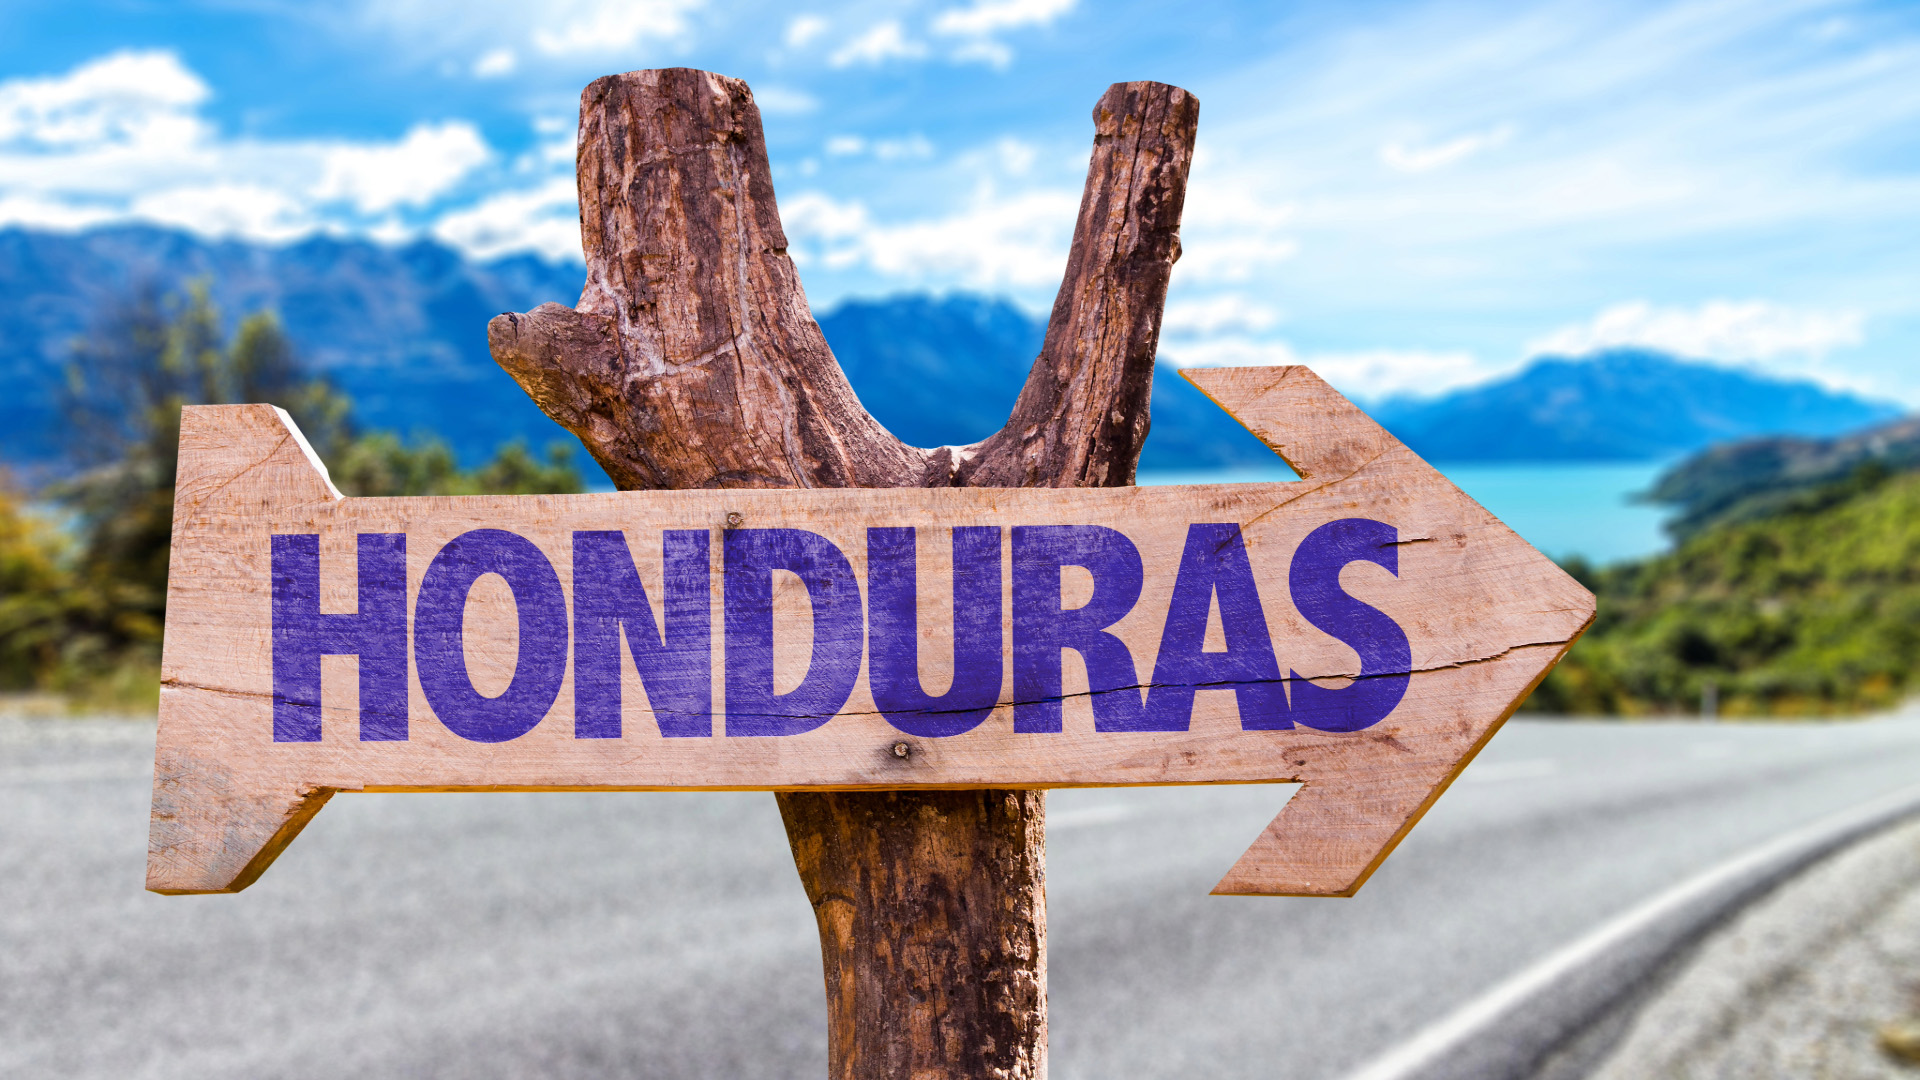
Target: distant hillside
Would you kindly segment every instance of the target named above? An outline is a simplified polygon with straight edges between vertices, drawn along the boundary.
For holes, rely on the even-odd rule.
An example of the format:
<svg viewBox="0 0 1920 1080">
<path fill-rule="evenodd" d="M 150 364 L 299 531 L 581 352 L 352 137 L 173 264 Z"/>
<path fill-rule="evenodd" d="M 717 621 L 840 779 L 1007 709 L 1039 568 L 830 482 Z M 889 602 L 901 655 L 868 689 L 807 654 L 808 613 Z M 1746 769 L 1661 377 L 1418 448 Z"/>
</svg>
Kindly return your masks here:
<svg viewBox="0 0 1920 1080">
<path fill-rule="evenodd" d="M 1660 556 L 1596 569 L 1576 560 L 1566 566 L 1598 599 L 1597 619 L 1526 704 L 1534 711 L 1638 715 L 1701 711 L 1711 699 L 1724 715 L 1820 715 L 1889 708 L 1910 697 L 1920 675 L 1920 584 L 1920 471 L 1867 470 L 1818 486 L 1739 520 L 1714 521 Z"/>
<path fill-rule="evenodd" d="M 1750 520 L 1773 513 L 1863 471 L 1893 473 L 1920 470 L 1920 417 L 1910 417 L 1836 438 L 1822 439 L 1783 437 L 1752 439 L 1713 447 L 1675 466 L 1660 478 L 1649 495 L 1651 501 L 1674 506 L 1679 512 L 1668 527 L 1678 536 L 1688 536 L 1713 523 Z"/>
<path fill-rule="evenodd" d="M 1427 400 L 1392 400 L 1374 407 L 1373 414 L 1424 458 L 1448 462 L 1491 461 L 1656 460 L 1696 451 L 1715 443 L 1761 435 L 1831 436 L 1900 415 L 1898 406 L 1829 391 L 1811 382 L 1774 379 L 1639 349 L 1620 349 L 1578 359 L 1540 358 L 1515 376 Z"/>
<path fill-rule="evenodd" d="M 525 437 L 537 445 L 569 436 L 545 417 L 489 358 L 484 329 L 492 315 L 555 300 L 573 303 L 582 287 L 582 269 L 523 257 L 478 265 L 433 242 L 393 248 L 365 241 L 318 237 L 280 247 L 201 239 L 190 234 L 145 226 L 119 226 L 71 234 L 0 228 L 0 375 L 10 392 L 0 399 L 0 459 L 41 462 L 61 453 L 56 398 L 72 342 L 86 332 L 98 313 L 148 282 L 172 290 L 197 277 L 211 280 L 216 301 L 230 320 L 262 307 L 278 311 L 291 337 L 316 365 L 354 396 L 362 425 L 408 432 L 423 428 L 442 434 L 469 465 L 483 460 L 506 438 Z"/>
</svg>

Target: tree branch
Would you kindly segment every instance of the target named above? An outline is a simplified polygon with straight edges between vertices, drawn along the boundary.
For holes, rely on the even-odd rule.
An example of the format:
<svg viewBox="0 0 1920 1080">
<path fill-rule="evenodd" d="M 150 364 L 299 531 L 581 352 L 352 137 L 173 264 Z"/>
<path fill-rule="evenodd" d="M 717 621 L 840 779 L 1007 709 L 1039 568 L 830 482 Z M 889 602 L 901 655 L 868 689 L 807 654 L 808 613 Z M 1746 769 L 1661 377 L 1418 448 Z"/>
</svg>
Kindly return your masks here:
<svg viewBox="0 0 1920 1080">
<path fill-rule="evenodd" d="M 587 283 L 576 309 L 549 303 L 524 316 L 502 315 L 488 326 L 493 355 L 555 420 L 576 434 L 621 488 L 901 486 L 918 482 L 927 456 L 894 438 L 860 406 L 808 309 L 776 209 L 759 113 L 744 82 L 704 72 L 671 68 L 595 80 L 583 93 L 578 166 Z"/>
<path fill-rule="evenodd" d="M 1172 266 L 1180 255 L 1179 229 L 1198 118 L 1198 99 L 1178 88 L 1146 81 L 1112 85 L 1093 111 L 1096 138 L 1065 276 L 1054 303 L 1042 350 L 1004 428 L 976 447 L 973 456 L 956 470 L 955 486 L 1130 486 L 1149 427 L 1149 398 L 1162 312 Z"/>
<path fill-rule="evenodd" d="M 489 323 L 492 354 L 552 418 L 578 436 L 620 488 L 979 486 L 1123 486 L 1132 483 L 1147 424 L 1154 358 L 1197 122 L 1198 101 L 1181 89 L 1150 82 L 1114 84 L 1095 108 L 1096 141 L 1068 264 L 1042 349 L 1005 428 L 973 447 L 920 450 L 901 443 L 861 408 L 808 309 L 777 212 L 758 112 L 744 83 L 709 73 L 676 68 L 600 78 L 583 93 L 578 163 L 587 287 L 575 309 L 552 303 Z M 783 793 L 778 797 L 801 877 L 817 914 L 828 986 L 830 1074 L 838 1080 L 912 1075 L 1031 1080 L 1046 1074 L 1044 792 L 983 790 L 958 792 Z"/>
</svg>

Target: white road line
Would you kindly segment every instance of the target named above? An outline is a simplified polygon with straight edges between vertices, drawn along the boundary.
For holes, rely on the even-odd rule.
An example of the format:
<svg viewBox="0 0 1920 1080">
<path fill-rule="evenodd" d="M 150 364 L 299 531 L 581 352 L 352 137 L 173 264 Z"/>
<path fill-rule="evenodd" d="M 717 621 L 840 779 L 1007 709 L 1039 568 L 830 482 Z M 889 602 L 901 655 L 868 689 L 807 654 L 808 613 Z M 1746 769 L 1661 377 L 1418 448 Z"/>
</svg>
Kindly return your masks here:
<svg viewBox="0 0 1920 1080">
<path fill-rule="evenodd" d="M 1809 860 L 1850 840 L 1920 810 L 1920 785 L 1914 785 L 1804 826 L 1702 872 L 1606 922 L 1584 936 L 1518 972 L 1347 1076 L 1347 1080 L 1408 1080 L 1487 1029 L 1516 1006 L 1673 913 L 1747 876 L 1757 876 L 1769 868 Z"/>
</svg>

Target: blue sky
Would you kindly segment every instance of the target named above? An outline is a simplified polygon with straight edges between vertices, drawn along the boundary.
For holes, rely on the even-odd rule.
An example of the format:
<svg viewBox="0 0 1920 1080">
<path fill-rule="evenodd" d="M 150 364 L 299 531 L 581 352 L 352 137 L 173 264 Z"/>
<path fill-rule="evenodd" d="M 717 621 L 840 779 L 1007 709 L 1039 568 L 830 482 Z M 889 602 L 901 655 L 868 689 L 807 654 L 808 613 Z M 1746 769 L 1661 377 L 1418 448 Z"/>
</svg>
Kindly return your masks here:
<svg viewBox="0 0 1920 1080">
<path fill-rule="evenodd" d="M 273 242 L 324 230 L 396 241 L 430 235 L 481 258 L 528 250 L 578 258 L 571 151 L 579 89 L 599 74 L 645 67 L 699 66 L 747 79 L 761 104 L 785 221 L 814 305 L 911 289 L 986 291 L 1044 312 L 1060 276 L 1091 138 L 1089 109 L 1110 81 L 1148 78 L 1185 86 L 1202 101 L 1199 143 L 1161 353 L 1171 363 L 1308 362 L 1356 397 L 1433 392 L 1513 369 L 1534 353 L 1640 343 L 1920 403 L 1920 4 L 1789 2 L 1635 4 L 1168 3 L 1035 0 L 766 4 L 697 0 L 300 4 L 261 0 L 161 4 L 142 0 L 0 0 L 0 223 L 67 229 L 132 218 Z"/>
</svg>

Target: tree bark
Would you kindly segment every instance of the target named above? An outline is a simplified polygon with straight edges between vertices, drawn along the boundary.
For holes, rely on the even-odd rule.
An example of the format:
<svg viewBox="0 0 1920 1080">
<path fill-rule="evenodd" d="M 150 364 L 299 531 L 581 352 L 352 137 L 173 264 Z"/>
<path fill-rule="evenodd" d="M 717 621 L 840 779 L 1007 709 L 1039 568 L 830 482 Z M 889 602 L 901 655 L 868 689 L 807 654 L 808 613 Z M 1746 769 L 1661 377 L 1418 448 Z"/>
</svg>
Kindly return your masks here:
<svg viewBox="0 0 1920 1080">
<path fill-rule="evenodd" d="M 1197 124 L 1198 101 L 1181 89 L 1150 82 L 1114 84 L 1094 108 L 1095 143 L 1069 260 L 1040 354 L 1004 429 L 972 447 L 922 449 L 904 445 L 862 409 L 811 315 L 778 217 L 759 115 L 744 82 L 705 72 L 675 68 L 599 78 L 583 92 L 578 165 L 586 287 L 576 308 L 551 304 L 491 321 L 492 354 L 553 419 L 574 433 L 621 488 L 976 486 L 1129 486 L 1146 433 L 1154 357 Z M 820 927 L 829 1011 L 829 1075 L 837 1080 L 1045 1077 L 1046 1067 L 1044 792 L 973 790 L 778 794 L 795 861 Z"/>
</svg>

